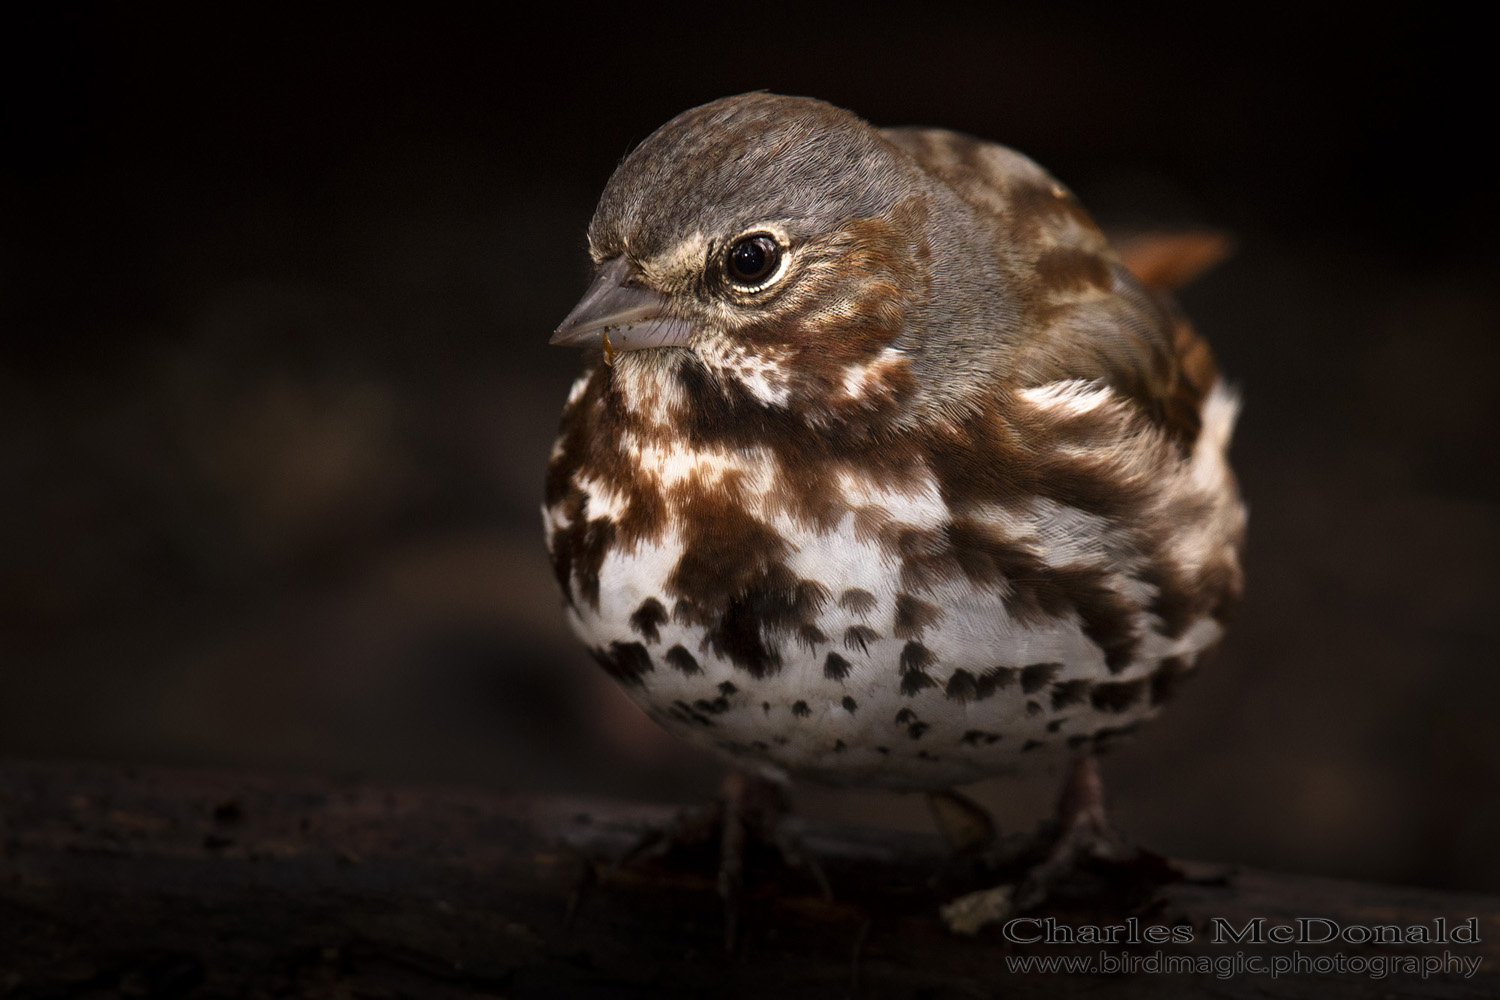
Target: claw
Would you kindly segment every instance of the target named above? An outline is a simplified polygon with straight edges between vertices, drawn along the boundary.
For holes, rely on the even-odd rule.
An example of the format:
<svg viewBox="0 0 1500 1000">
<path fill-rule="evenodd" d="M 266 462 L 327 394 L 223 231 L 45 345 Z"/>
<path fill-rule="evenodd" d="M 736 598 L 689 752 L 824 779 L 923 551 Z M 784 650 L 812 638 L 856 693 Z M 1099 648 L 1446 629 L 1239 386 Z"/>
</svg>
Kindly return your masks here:
<svg viewBox="0 0 1500 1000">
<path fill-rule="evenodd" d="M 1056 831 L 1043 858 L 1027 867 L 1017 882 L 959 896 L 943 907 L 940 915 L 949 928 L 957 933 L 973 934 L 988 923 L 999 922 L 1037 908 L 1082 868 L 1098 863 L 1112 867 L 1129 881 L 1152 885 L 1178 880 L 1183 876 L 1163 860 L 1128 844 L 1114 829 L 1107 814 L 1097 762 L 1091 755 L 1074 760 L 1058 801 Z"/>
</svg>

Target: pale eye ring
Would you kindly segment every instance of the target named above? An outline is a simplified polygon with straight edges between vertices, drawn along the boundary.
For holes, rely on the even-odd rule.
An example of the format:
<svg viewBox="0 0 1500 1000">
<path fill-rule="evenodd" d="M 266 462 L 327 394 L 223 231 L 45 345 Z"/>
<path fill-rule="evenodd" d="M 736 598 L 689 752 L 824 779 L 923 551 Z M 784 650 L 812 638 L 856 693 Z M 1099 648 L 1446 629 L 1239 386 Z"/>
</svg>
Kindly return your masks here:
<svg viewBox="0 0 1500 1000">
<path fill-rule="evenodd" d="M 781 260 L 782 250 L 775 238 L 767 233 L 752 233 L 738 239 L 728 248 L 725 258 L 725 271 L 732 281 L 744 287 L 757 288 L 766 283 L 777 271 Z"/>
</svg>

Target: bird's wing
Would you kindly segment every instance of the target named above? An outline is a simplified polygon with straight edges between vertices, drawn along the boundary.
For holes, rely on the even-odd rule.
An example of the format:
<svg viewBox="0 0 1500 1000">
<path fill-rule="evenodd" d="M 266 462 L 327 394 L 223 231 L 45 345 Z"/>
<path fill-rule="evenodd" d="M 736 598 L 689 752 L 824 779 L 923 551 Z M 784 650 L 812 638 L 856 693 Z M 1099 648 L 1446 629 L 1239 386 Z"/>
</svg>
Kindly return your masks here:
<svg viewBox="0 0 1500 1000">
<path fill-rule="evenodd" d="M 898 127 L 881 131 L 887 140 L 913 157 L 924 171 L 951 189 L 993 232 L 996 249 L 1021 300 L 1023 328 L 1014 332 L 1014 358 L 1007 378 L 1016 390 L 1080 378 L 1101 382 L 1137 403 L 1154 422 L 1189 447 L 1199 433 L 1201 407 L 1218 374 L 1209 349 L 1155 278 L 1183 272 L 1174 260 L 1135 255 L 1146 273 L 1136 276 L 1072 194 L 1031 159 L 1005 147 L 946 130 Z"/>
</svg>

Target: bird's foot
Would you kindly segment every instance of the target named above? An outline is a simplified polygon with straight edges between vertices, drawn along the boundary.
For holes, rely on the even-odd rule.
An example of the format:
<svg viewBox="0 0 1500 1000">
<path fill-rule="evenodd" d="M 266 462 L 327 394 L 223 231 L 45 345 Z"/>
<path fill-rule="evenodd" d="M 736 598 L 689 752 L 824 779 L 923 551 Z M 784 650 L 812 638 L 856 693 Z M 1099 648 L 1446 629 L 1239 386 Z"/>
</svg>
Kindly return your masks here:
<svg viewBox="0 0 1500 1000">
<path fill-rule="evenodd" d="M 1082 868 L 1098 863 L 1107 866 L 1128 864 L 1142 857 L 1142 852 L 1125 841 L 1112 826 L 1105 807 L 1101 780 L 1095 758 L 1088 756 L 1076 760 L 1072 765 L 1058 805 L 1055 836 L 1042 860 L 1030 866 L 1015 888 L 1011 901 L 1012 910 L 1017 913 L 1035 909 Z"/>
<path fill-rule="evenodd" d="M 804 871 L 813 879 L 825 901 L 833 899 L 830 885 L 815 855 L 807 851 L 799 839 L 782 821 L 788 810 L 785 792 L 779 785 L 747 772 L 732 769 L 726 774 L 719 799 L 704 807 L 683 811 L 669 828 L 649 834 L 620 861 L 622 867 L 665 857 L 677 851 L 703 848 L 718 840 L 717 890 L 724 903 L 726 950 L 732 950 L 737 940 L 746 882 L 747 862 L 756 846 L 773 848 L 786 868 Z"/>
<path fill-rule="evenodd" d="M 1024 854 L 990 858 L 996 871 L 1015 873 L 1014 879 L 998 886 L 960 896 L 941 908 L 944 921 L 954 932 L 972 934 L 985 925 L 1022 915 L 1061 895 L 1104 894 L 1128 900 L 1142 900 L 1163 883 L 1179 881 L 1184 877 L 1165 858 L 1127 843 L 1108 820 L 1096 759 L 1088 757 L 1073 762 L 1058 805 L 1056 820 Z"/>
</svg>

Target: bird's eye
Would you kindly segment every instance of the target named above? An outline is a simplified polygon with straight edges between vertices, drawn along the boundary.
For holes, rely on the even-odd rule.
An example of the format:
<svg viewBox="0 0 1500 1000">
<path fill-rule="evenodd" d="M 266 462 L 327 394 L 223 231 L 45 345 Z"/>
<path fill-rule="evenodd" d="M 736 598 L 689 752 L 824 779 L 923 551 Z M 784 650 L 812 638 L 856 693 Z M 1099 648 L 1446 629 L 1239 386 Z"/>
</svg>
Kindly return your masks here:
<svg viewBox="0 0 1500 1000">
<path fill-rule="evenodd" d="M 737 284 L 754 287 L 763 284 L 776 270 L 781 258 L 781 248 L 772 236 L 761 233 L 746 236 L 738 240 L 729 248 L 726 260 L 726 267 L 729 277 Z"/>
</svg>

